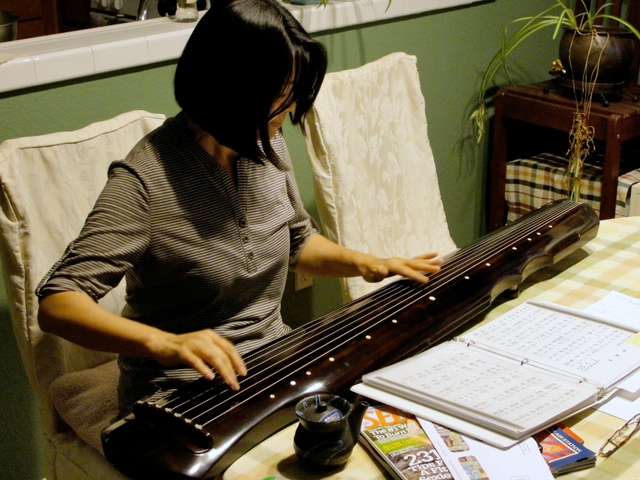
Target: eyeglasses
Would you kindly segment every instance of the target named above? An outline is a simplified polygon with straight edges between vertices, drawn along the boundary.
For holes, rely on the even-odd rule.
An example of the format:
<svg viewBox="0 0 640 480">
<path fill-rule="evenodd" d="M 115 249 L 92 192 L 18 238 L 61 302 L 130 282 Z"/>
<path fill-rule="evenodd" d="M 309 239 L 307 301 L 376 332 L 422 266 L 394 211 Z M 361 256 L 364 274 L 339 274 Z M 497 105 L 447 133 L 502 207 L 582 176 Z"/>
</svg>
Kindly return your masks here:
<svg viewBox="0 0 640 480">
<path fill-rule="evenodd" d="M 601 448 L 599 451 L 599 455 L 606 458 L 610 456 L 632 438 L 634 434 L 640 430 L 640 414 L 637 414 L 623 425 L 623 426 L 614 432 Z"/>
</svg>

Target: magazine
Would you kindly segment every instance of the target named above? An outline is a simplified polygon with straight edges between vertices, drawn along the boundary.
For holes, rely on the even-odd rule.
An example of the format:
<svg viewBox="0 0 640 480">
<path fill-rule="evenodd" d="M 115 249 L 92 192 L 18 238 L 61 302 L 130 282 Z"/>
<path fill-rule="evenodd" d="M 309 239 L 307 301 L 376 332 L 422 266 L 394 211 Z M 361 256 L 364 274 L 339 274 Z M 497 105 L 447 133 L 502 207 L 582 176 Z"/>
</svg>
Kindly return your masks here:
<svg viewBox="0 0 640 480">
<path fill-rule="evenodd" d="M 365 446 L 379 462 L 391 475 L 395 480 L 445 480 L 454 479 L 429 438 L 413 415 L 398 410 L 392 407 L 379 406 L 368 408 L 364 415 L 361 432 L 361 437 Z"/>
<path fill-rule="evenodd" d="M 574 432 L 563 424 L 559 424 L 548 428 L 538 433 L 533 436 L 540 446 L 542 455 L 550 467 L 555 476 L 560 475 L 574 471 L 594 467 L 596 462 L 596 453 L 585 447 L 581 438 L 577 436 Z"/>
<path fill-rule="evenodd" d="M 529 480 L 552 480 L 553 476 L 549 467 L 540 453 L 538 445 L 534 439 L 529 438 L 508 449 L 499 449 L 477 441 L 444 427 L 422 419 L 418 419 L 413 415 L 393 407 L 379 405 L 370 407 L 365 414 L 362 425 L 361 434 L 362 443 L 385 470 L 396 480 L 502 480 L 506 479 Z"/>
</svg>

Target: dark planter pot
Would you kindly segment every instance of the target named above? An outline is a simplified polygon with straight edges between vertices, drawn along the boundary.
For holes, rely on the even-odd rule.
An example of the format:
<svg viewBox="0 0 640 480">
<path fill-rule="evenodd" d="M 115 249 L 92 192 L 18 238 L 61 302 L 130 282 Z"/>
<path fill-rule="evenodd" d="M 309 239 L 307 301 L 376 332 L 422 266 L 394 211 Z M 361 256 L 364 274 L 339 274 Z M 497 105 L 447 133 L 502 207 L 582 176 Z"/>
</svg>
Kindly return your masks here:
<svg viewBox="0 0 640 480">
<path fill-rule="evenodd" d="M 624 86 L 628 78 L 630 64 L 633 60 L 634 48 L 634 34 L 624 27 L 614 27 L 596 26 L 592 33 L 577 33 L 571 30 L 565 32 L 560 42 L 559 53 L 560 59 L 566 72 L 559 77 L 559 81 L 562 86 L 572 91 L 589 91 L 592 87 L 594 93 L 609 94 L 616 94 L 624 91 Z"/>
</svg>

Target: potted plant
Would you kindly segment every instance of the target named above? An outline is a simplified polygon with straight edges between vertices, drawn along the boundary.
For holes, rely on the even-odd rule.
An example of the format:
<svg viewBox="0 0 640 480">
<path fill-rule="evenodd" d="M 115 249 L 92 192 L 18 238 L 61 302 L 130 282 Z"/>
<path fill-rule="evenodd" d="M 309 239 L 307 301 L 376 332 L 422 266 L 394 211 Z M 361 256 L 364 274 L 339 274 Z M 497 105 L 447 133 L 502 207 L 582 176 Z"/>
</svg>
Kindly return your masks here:
<svg viewBox="0 0 640 480">
<path fill-rule="evenodd" d="M 576 9 L 568 4 L 567 0 L 556 0 L 555 4 L 536 15 L 517 18 L 506 24 L 499 49 L 491 60 L 481 80 L 476 107 L 470 116 L 478 143 L 484 134 L 488 107 L 494 99 L 495 88 L 493 82 L 496 74 L 503 69 L 508 77 L 507 58 L 522 42 L 535 33 L 544 29 L 552 29 L 552 39 L 556 39 L 562 30 L 563 35 L 560 45 L 560 59 L 553 63 L 560 78 L 560 84 L 576 96 L 576 110 L 570 138 L 568 176 L 568 197 L 578 201 L 583 160 L 593 149 L 593 132 L 588 123 L 592 95 L 597 91 L 615 88 L 624 83 L 629 64 L 633 54 L 633 36 L 640 38 L 640 32 L 629 22 L 610 13 L 611 2 L 598 8 L 583 0 L 577 0 L 582 8 Z M 627 65 L 614 66 L 608 54 L 616 54 L 623 58 L 615 59 Z M 619 26 L 600 25 L 611 22 Z"/>
</svg>

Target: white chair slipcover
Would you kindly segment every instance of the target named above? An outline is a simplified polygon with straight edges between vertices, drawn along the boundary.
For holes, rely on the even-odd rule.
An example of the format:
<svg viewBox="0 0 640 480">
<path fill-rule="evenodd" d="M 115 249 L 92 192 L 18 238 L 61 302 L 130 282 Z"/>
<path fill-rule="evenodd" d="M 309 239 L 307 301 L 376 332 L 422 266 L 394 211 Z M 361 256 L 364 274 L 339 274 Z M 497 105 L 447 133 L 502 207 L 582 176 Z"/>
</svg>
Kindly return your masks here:
<svg viewBox="0 0 640 480">
<path fill-rule="evenodd" d="M 14 332 L 30 383 L 37 397 L 44 439 L 45 467 L 48 480 L 125 479 L 102 456 L 99 433 L 117 413 L 117 386 L 118 370 L 113 355 L 88 350 L 40 330 L 37 321 L 38 301 L 34 293 L 39 282 L 79 232 L 106 180 L 108 166 L 114 160 L 124 158 L 128 152 L 145 134 L 159 126 L 165 120 L 165 116 L 141 111 L 132 111 L 106 121 L 97 122 L 79 130 L 10 140 L 0 144 L 0 254 Z M 122 284 L 100 302 L 112 312 L 120 312 L 124 304 L 124 285 Z"/>
<path fill-rule="evenodd" d="M 327 74 L 314 106 L 305 119 L 306 143 L 310 159 L 319 214 L 325 235 L 341 245 L 385 257 L 394 256 L 412 257 L 421 253 L 436 251 L 443 255 L 457 249 L 451 237 L 441 199 L 433 155 L 428 138 L 424 99 L 421 90 L 415 57 L 402 53 L 394 53 L 358 68 Z M 341 279 L 344 300 L 352 300 L 378 288 L 383 284 L 369 284 L 359 277 Z"/>
</svg>

